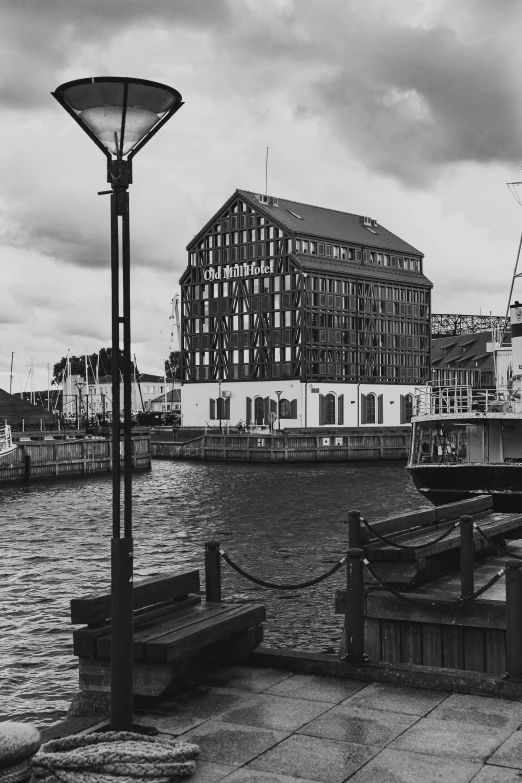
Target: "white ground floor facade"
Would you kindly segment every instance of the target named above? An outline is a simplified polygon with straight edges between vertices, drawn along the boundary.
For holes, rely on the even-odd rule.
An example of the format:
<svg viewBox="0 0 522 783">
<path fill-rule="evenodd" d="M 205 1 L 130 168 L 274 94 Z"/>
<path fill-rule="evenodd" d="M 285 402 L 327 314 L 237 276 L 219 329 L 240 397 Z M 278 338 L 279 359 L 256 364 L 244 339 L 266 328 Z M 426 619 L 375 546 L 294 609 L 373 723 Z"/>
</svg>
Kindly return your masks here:
<svg viewBox="0 0 522 783">
<path fill-rule="evenodd" d="M 293 428 L 398 426 L 408 424 L 411 418 L 413 400 L 416 387 L 412 385 L 337 383 L 327 382 L 305 383 L 293 379 L 241 382 L 216 382 L 184 384 L 182 388 L 182 425 L 188 427 L 215 426 L 227 423 L 235 427 L 240 421 L 244 424 L 272 424 L 273 428 L 289 429 Z"/>
</svg>

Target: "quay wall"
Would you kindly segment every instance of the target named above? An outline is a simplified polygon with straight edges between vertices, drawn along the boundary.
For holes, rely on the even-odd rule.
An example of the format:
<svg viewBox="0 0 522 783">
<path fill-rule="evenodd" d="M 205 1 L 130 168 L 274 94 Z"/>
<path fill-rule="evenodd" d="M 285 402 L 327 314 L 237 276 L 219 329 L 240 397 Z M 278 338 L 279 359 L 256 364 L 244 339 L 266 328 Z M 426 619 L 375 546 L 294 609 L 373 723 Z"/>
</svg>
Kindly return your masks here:
<svg viewBox="0 0 522 783">
<path fill-rule="evenodd" d="M 106 474 L 112 471 L 112 443 L 110 438 L 102 437 L 83 438 L 46 435 L 45 439 L 39 440 L 32 438 L 18 440 L 18 447 L 16 451 L 0 460 L 0 482 L 26 481 L 84 475 Z M 150 432 L 133 434 L 132 441 L 132 469 L 138 471 L 150 469 L 151 465 Z M 123 441 L 120 441 L 120 464 L 123 471 Z"/>
<path fill-rule="evenodd" d="M 205 434 L 184 443 L 158 440 L 153 440 L 151 444 L 152 459 L 193 459 L 268 462 L 347 461 L 404 459 L 408 457 L 412 429 L 408 426 L 395 428 L 355 429 L 336 430 L 334 434 L 326 432 L 314 433 Z"/>
</svg>

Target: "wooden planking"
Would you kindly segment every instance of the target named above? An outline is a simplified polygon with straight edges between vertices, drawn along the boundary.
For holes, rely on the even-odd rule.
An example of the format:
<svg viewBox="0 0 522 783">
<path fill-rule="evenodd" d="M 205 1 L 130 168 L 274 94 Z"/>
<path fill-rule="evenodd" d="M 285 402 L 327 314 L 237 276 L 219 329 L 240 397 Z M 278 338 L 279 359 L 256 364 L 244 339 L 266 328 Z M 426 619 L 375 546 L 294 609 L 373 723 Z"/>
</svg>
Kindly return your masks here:
<svg viewBox="0 0 522 783">
<path fill-rule="evenodd" d="M 441 667 L 443 666 L 443 654 L 441 626 L 434 623 L 422 623 L 421 627 L 422 643 L 422 661 L 423 665 Z"/>
<path fill-rule="evenodd" d="M 486 671 L 485 648 L 484 628 L 466 627 L 463 628 L 464 650 L 464 667 L 466 670 L 484 672 Z"/>
<path fill-rule="evenodd" d="M 381 620 L 365 617 L 365 651 L 371 660 L 381 660 Z"/>
<path fill-rule="evenodd" d="M 137 609 L 170 599 L 187 595 L 191 593 L 198 592 L 200 588 L 199 571 L 195 570 L 189 572 L 173 574 L 165 577 L 155 577 L 134 584 L 133 591 L 134 608 Z M 94 593 L 81 598 L 71 600 L 71 624 L 93 624 L 102 622 L 110 617 L 111 609 L 111 593 Z"/>
<path fill-rule="evenodd" d="M 147 641 L 145 647 L 146 660 L 155 662 L 172 661 L 181 656 L 192 652 L 220 640 L 229 635 L 245 630 L 250 627 L 258 625 L 266 619 L 265 605 L 251 604 L 242 604 L 240 605 L 223 605 L 225 611 L 210 618 L 206 618 L 191 626 L 172 631 L 156 639 Z"/>
<path fill-rule="evenodd" d="M 443 668 L 464 669 L 464 651 L 463 628 L 459 626 L 445 625 L 441 627 L 443 658 Z"/>
<path fill-rule="evenodd" d="M 484 638 L 486 665 L 486 670 L 489 674 L 493 674 L 499 676 L 503 675 L 506 671 L 506 632 L 495 629 L 484 629 Z"/>
<path fill-rule="evenodd" d="M 435 599 L 429 595 L 415 594 L 415 603 L 406 602 L 384 591 L 374 591 L 367 596 L 367 616 L 372 618 L 401 620 L 419 622 L 432 622 L 444 625 L 470 626 L 505 629 L 506 624 L 505 601 L 484 598 L 480 598 L 464 607 L 458 605 L 448 606 L 447 601 Z"/>
<path fill-rule="evenodd" d="M 400 662 L 402 658 L 401 643 L 401 628 L 400 623 L 394 620 L 381 620 L 381 648 L 382 660 L 390 662 Z"/>
<path fill-rule="evenodd" d="M 110 634 L 111 628 L 110 622 L 106 622 L 73 630 L 73 647 L 75 656 L 95 657 L 99 654 L 98 649 L 98 640 Z M 152 610 L 145 607 L 134 612 L 134 633 L 138 629 L 142 629 L 145 624 L 157 621 L 160 617 L 171 615 L 197 605 L 201 603 L 201 599 L 198 595 L 183 599 L 177 599 L 163 604 Z"/>
<path fill-rule="evenodd" d="M 422 664 L 423 657 L 422 635 L 420 632 L 419 624 L 407 621 L 400 622 L 402 643 L 401 644 L 402 652 L 401 657 L 401 661 L 405 663 L 418 664 Z"/>
</svg>

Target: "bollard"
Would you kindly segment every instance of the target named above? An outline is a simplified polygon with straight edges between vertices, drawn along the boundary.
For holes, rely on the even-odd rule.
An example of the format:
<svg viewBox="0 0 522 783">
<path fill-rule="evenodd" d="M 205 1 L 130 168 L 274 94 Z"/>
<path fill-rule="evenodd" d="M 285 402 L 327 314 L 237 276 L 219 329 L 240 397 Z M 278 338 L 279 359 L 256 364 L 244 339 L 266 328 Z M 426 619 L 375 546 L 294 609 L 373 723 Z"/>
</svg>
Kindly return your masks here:
<svg viewBox="0 0 522 783">
<path fill-rule="evenodd" d="M 474 539 L 473 518 L 467 514 L 460 517 L 460 565 L 461 587 L 461 598 L 470 598 L 474 592 Z"/>
<path fill-rule="evenodd" d="M 31 456 L 26 454 L 24 457 L 24 479 L 25 483 L 30 481 L 31 469 Z"/>
<path fill-rule="evenodd" d="M 522 680 L 522 626 L 520 619 L 522 608 L 522 562 L 510 559 L 506 564 L 506 663 L 507 669 L 505 678 L 517 680 Z"/>
<path fill-rule="evenodd" d="M 221 602 L 221 580 L 220 557 L 219 549 L 221 543 L 213 541 L 205 543 L 205 576 L 206 602 Z"/>
<path fill-rule="evenodd" d="M 344 627 L 344 654 L 341 659 L 345 662 L 358 664 L 368 662 L 368 657 L 364 652 L 364 613 L 363 550 L 356 548 L 350 548 L 347 553 L 347 580 L 346 607 Z"/>
<path fill-rule="evenodd" d="M 349 549 L 360 548 L 361 544 L 361 524 L 360 520 L 361 514 L 359 510 L 350 510 L 348 516 L 348 522 L 349 528 L 348 532 L 349 544 Z"/>
</svg>

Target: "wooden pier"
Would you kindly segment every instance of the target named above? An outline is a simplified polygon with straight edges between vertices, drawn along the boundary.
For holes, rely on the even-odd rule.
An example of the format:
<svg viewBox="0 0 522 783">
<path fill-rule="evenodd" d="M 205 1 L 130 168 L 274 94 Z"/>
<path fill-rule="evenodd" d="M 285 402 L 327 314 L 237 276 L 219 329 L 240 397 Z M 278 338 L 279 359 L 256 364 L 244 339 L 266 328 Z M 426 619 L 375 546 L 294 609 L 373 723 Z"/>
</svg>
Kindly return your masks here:
<svg viewBox="0 0 522 783">
<path fill-rule="evenodd" d="M 83 432 L 34 432 L 18 433 L 12 438 L 18 442 L 18 449 L 0 462 L 0 482 L 31 481 L 35 480 L 106 474 L 112 471 L 112 445 L 111 438 L 106 436 L 86 436 Z M 151 468 L 150 432 L 148 429 L 137 429 L 133 431 L 132 444 L 133 470 L 139 471 Z M 120 461 L 123 469 L 123 441 L 120 445 Z"/>
<path fill-rule="evenodd" d="M 164 440 L 152 440 L 152 459 L 186 459 L 255 462 L 302 462 L 407 459 L 410 442 L 410 427 L 391 428 L 344 428 L 336 430 L 323 429 L 305 433 L 282 432 L 245 434 L 234 434 L 220 433 L 203 434 L 189 441 L 181 443 Z"/>
</svg>

